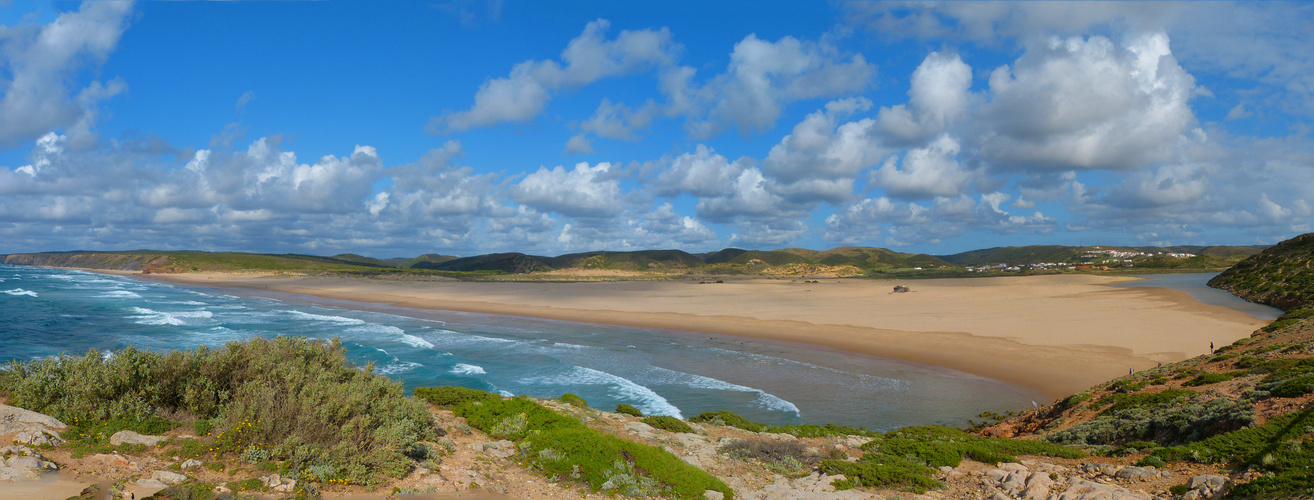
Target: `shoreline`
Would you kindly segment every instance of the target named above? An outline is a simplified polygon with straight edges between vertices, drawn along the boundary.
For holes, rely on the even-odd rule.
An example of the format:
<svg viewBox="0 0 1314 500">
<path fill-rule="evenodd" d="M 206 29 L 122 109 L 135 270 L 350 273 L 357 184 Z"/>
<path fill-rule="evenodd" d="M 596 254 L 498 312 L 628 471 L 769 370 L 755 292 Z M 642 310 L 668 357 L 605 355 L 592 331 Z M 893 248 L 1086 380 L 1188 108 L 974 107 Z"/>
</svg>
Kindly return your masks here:
<svg viewBox="0 0 1314 500">
<path fill-rule="evenodd" d="M 889 294 L 892 281 L 830 279 L 811 285 L 776 279 L 733 280 L 721 285 L 684 282 L 590 282 L 568 283 L 413 281 L 255 275 L 203 274 L 168 275 L 110 272 L 114 274 L 175 284 L 284 293 L 362 304 L 380 304 L 411 309 L 505 315 L 649 329 L 686 331 L 801 344 L 955 370 L 1032 389 L 1053 401 L 1122 375 L 1207 352 L 1209 342 L 1226 345 L 1267 323 L 1226 308 L 1201 304 L 1180 291 L 1146 287 L 1131 288 L 1106 286 L 1127 279 L 1079 275 L 994 278 L 954 278 L 914 281 L 914 293 Z"/>
</svg>

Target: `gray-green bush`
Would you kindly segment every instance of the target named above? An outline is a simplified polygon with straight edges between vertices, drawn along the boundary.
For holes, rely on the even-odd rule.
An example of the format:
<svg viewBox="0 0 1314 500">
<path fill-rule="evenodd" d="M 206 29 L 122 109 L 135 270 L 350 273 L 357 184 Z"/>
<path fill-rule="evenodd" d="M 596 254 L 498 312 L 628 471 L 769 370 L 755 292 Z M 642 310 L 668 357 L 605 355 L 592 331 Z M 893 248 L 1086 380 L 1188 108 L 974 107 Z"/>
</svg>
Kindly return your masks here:
<svg viewBox="0 0 1314 500">
<path fill-rule="evenodd" d="M 414 442 L 433 439 L 438 433 L 424 404 L 403 396 L 401 384 L 372 373 L 372 366 L 358 367 L 349 362 L 338 339 L 330 342 L 282 337 L 229 343 L 222 348 L 155 353 L 128 347 L 107 357 L 95 349 L 82 356 L 63 355 L 36 361 L 11 363 L 0 375 L 0 389 L 9 393 L 10 403 L 68 421 L 105 422 L 117 419 L 148 421 L 166 416 L 174 420 L 209 420 L 217 452 L 290 461 L 293 468 L 301 471 L 314 466 L 335 471 L 331 478 L 359 484 L 379 483 L 378 473 L 401 478 L 413 468 L 404 451 Z"/>
</svg>

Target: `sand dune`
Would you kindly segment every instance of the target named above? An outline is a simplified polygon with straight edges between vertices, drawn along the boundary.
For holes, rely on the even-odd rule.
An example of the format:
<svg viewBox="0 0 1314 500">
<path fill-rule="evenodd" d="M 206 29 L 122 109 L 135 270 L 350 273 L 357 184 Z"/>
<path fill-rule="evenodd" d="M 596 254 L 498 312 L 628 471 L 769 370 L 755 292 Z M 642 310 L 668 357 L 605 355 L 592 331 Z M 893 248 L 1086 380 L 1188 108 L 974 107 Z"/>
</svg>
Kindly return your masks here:
<svg viewBox="0 0 1314 500">
<path fill-rule="evenodd" d="M 922 280 L 903 282 L 835 278 L 812 284 L 779 279 L 734 280 L 721 284 L 678 281 L 546 283 L 371 280 L 317 277 L 240 276 L 219 274 L 152 275 L 147 278 L 187 284 L 255 289 L 414 308 L 502 314 L 648 328 L 682 330 L 802 343 L 950 368 L 1034 388 L 1050 398 L 1062 397 L 1128 372 L 1208 352 L 1210 341 L 1221 346 L 1247 336 L 1265 322 L 1233 310 L 1201 304 L 1181 292 L 1155 288 L 1107 286 L 1127 278 L 1078 275 Z M 911 293 L 890 293 L 896 283 L 910 286 Z"/>
</svg>

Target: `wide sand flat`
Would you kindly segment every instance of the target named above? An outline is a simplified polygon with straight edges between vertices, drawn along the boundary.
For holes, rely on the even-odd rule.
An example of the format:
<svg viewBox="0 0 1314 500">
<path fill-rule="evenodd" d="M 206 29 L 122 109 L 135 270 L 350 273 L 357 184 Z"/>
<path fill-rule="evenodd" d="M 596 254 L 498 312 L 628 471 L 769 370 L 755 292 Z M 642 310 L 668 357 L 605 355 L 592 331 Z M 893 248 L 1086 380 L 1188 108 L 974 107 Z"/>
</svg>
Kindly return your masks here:
<svg viewBox="0 0 1314 500">
<path fill-rule="evenodd" d="M 567 283 L 404 281 L 309 277 L 244 276 L 219 274 L 148 275 L 149 278 L 185 284 L 245 288 L 415 308 L 501 314 L 649 328 L 683 330 L 795 342 L 951 368 L 1035 388 L 1050 398 L 1062 397 L 1128 372 L 1209 352 L 1209 342 L 1225 346 L 1267 323 L 1231 309 L 1201 304 L 1181 292 L 1156 288 L 1107 286 L 1126 279 L 1081 275 L 919 280 L 904 282 L 835 279 L 809 284 L 777 279 L 732 280 L 722 284 L 702 284 L 692 281 L 628 281 Z M 911 286 L 911 293 L 890 293 L 895 283 Z"/>
</svg>

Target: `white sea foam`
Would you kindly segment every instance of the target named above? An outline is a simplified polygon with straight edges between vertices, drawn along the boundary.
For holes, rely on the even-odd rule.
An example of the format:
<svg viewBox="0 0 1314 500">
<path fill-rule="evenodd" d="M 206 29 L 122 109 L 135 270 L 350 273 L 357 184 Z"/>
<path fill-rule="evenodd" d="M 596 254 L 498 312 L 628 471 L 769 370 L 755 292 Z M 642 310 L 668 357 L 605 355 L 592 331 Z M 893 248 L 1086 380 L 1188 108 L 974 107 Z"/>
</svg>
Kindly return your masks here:
<svg viewBox="0 0 1314 500">
<path fill-rule="evenodd" d="M 353 318 L 338 316 L 331 316 L 308 313 L 294 310 L 290 310 L 286 312 L 301 319 L 354 325 L 365 324 L 363 320 Z"/>
<path fill-rule="evenodd" d="M 214 314 L 205 310 L 195 311 L 163 312 L 141 307 L 132 307 L 136 315 L 131 316 L 138 324 L 153 325 L 164 325 L 181 326 L 186 325 L 188 319 L 210 319 Z"/>
<path fill-rule="evenodd" d="M 393 375 L 410 371 L 422 366 L 421 364 L 413 362 L 402 362 L 400 363 L 392 363 L 381 366 L 376 365 L 375 372 L 384 375 Z"/>
<path fill-rule="evenodd" d="M 511 397 L 515 397 L 515 394 L 505 390 L 499 390 L 499 394 L 504 397 L 510 398 Z"/>
<path fill-rule="evenodd" d="M 623 401 L 635 401 L 634 405 L 648 415 L 667 415 L 683 419 L 679 409 L 663 397 L 650 389 L 625 378 L 602 371 L 575 365 L 569 372 L 558 375 L 525 378 L 521 382 L 527 384 L 534 384 L 563 386 L 602 385 L 608 386 L 608 394 Z"/>
<path fill-rule="evenodd" d="M 554 347 L 572 349 L 584 349 L 588 347 L 588 346 L 579 345 L 566 343 L 555 342 L 551 345 Z"/>
<path fill-rule="evenodd" d="M 451 373 L 459 375 L 471 375 L 486 374 L 485 369 L 480 366 L 461 363 L 457 363 L 450 371 Z"/>
<path fill-rule="evenodd" d="M 208 305 L 207 303 L 198 301 L 174 301 L 169 303 L 173 304 L 184 305 L 194 305 L 192 306 L 201 305 Z M 232 307 L 230 306 L 219 306 L 222 307 Z"/>
<path fill-rule="evenodd" d="M 15 288 L 17 289 L 6 290 L 0 293 L 4 293 L 13 296 L 23 296 L 38 297 L 37 292 L 25 290 L 21 288 Z"/>
<path fill-rule="evenodd" d="M 419 337 L 409 334 L 402 333 L 400 340 L 403 342 L 417 348 L 427 348 L 431 349 L 436 346 L 432 343 Z"/>
<path fill-rule="evenodd" d="M 790 413 L 798 416 L 799 410 L 796 405 L 784 399 L 759 389 L 741 385 L 722 380 L 704 376 L 671 370 L 659 367 L 653 367 L 653 373 L 661 377 L 663 382 L 681 385 L 697 389 L 730 391 L 756 393 L 754 404 L 765 409 Z"/>
<path fill-rule="evenodd" d="M 123 290 L 115 290 L 103 294 L 99 297 L 106 298 L 141 298 L 140 295 L 131 291 Z"/>
</svg>

